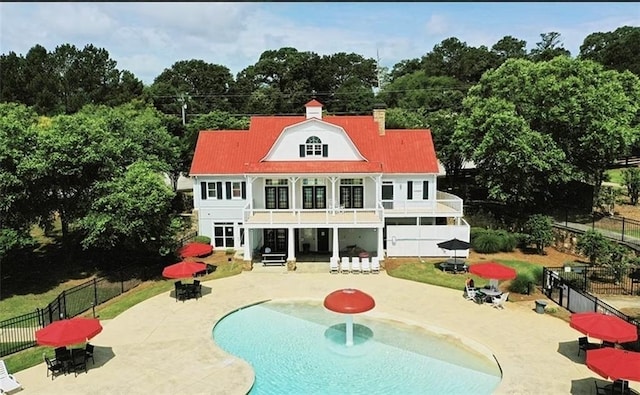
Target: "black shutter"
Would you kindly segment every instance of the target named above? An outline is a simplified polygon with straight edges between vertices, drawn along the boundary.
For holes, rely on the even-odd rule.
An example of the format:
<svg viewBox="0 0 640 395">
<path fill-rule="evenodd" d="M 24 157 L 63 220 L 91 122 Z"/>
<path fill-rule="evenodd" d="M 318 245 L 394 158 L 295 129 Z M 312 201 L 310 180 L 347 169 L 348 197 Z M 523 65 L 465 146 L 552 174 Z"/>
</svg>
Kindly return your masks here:
<svg viewBox="0 0 640 395">
<path fill-rule="evenodd" d="M 223 199 L 222 186 L 222 182 L 218 182 L 216 183 L 217 195 L 217 199 Z"/>
<path fill-rule="evenodd" d="M 242 199 L 246 199 L 246 182 L 243 181 L 241 184 L 241 187 Z"/>
<path fill-rule="evenodd" d="M 226 199 L 230 199 L 232 198 L 231 193 L 231 182 L 226 182 Z"/>
<path fill-rule="evenodd" d="M 201 198 L 202 200 L 206 200 L 208 195 L 207 194 L 207 183 L 205 182 L 201 182 Z"/>
<path fill-rule="evenodd" d="M 409 200 L 413 199 L 413 183 L 412 181 L 408 181 L 407 184 L 407 199 Z"/>
<path fill-rule="evenodd" d="M 300 152 L 300 158 L 305 157 L 305 146 L 304 144 L 300 144 L 299 146 Z"/>
<path fill-rule="evenodd" d="M 427 181 L 423 181 L 423 197 L 422 195 L 423 200 L 428 200 L 429 198 L 429 182 Z"/>
<path fill-rule="evenodd" d="M 328 157 L 328 144 L 323 144 L 322 147 L 322 156 L 324 157 Z"/>
</svg>

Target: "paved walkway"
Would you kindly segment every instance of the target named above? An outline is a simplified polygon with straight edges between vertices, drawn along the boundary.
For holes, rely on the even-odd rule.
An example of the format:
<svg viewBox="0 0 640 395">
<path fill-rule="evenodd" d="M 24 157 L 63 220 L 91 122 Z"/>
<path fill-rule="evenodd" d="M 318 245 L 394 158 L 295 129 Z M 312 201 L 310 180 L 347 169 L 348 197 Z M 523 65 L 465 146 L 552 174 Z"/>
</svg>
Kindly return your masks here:
<svg viewBox="0 0 640 395">
<path fill-rule="evenodd" d="M 354 287 L 370 294 L 376 299 L 376 307 L 369 314 L 392 315 L 402 320 L 455 332 L 465 342 L 480 342 L 495 355 L 503 371 L 503 379 L 495 394 L 595 394 L 594 378 L 605 384 L 604 380 L 588 369 L 584 363 L 584 353 L 577 357 L 577 338 L 581 335 L 563 321 L 546 314 L 535 314 L 533 302 L 507 303 L 505 310 L 497 310 L 488 305 L 478 305 L 464 299 L 459 291 L 393 278 L 383 273 L 370 275 L 284 272 L 276 271 L 244 272 L 237 276 L 205 282 L 202 299 L 177 302 L 166 292 L 131 308 L 112 320 L 104 322 L 104 330 L 90 342 L 96 345 L 94 366 L 89 362 L 89 373 L 47 378 L 45 363 L 14 374 L 24 387 L 21 395 L 48 394 L 247 394 L 253 382 L 253 371 L 247 363 L 220 350 L 213 342 L 211 332 L 215 322 L 239 307 L 268 299 L 315 299 L 322 301 L 328 293 L 341 288 Z M 640 383 L 631 383 L 633 389 L 640 390 Z M 348 380 L 348 375 L 338 375 L 336 379 Z"/>
</svg>

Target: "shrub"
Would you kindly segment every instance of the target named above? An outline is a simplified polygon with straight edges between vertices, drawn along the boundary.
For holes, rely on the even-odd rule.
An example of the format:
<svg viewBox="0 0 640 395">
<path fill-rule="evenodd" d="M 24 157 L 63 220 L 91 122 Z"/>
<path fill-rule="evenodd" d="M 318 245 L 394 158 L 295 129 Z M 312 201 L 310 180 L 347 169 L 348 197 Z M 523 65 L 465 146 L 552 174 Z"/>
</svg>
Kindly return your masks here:
<svg viewBox="0 0 640 395">
<path fill-rule="evenodd" d="M 530 272 L 524 272 L 518 274 L 516 278 L 512 280 L 509 286 L 509 291 L 514 293 L 527 294 L 529 293 L 529 284 L 535 283 L 535 280 L 533 276 Z"/>
<path fill-rule="evenodd" d="M 201 243 L 206 244 L 210 244 L 211 242 L 211 238 L 207 236 L 201 235 L 197 235 L 193 240 L 193 242 Z"/>
<path fill-rule="evenodd" d="M 529 272 L 533 278 L 534 283 L 537 285 L 542 285 L 543 277 L 543 268 L 542 266 L 538 266 L 536 265 L 531 268 Z"/>
<path fill-rule="evenodd" d="M 499 230 L 494 233 L 499 236 L 501 240 L 501 244 L 500 251 L 507 252 L 512 252 L 515 248 L 517 244 L 517 239 L 515 235 L 504 230 Z"/>
<path fill-rule="evenodd" d="M 475 227 L 471 227 L 470 232 L 470 239 L 473 244 L 473 240 L 480 235 L 484 234 L 489 230 L 485 228 Z"/>
<path fill-rule="evenodd" d="M 487 232 L 480 234 L 473 240 L 472 245 L 473 249 L 477 252 L 482 253 L 495 253 L 500 251 L 502 246 L 502 239 L 499 235 L 492 231 L 487 231 Z"/>
</svg>

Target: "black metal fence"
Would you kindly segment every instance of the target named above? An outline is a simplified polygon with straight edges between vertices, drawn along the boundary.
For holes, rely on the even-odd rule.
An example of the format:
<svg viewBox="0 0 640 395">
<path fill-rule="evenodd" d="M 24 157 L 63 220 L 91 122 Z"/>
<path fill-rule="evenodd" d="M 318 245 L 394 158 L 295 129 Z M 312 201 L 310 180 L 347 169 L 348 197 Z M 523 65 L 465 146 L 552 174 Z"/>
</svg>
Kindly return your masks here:
<svg viewBox="0 0 640 395">
<path fill-rule="evenodd" d="M 582 271 L 565 271 L 563 267 L 549 268 L 551 267 L 543 267 L 543 292 L 553 301 L 573 313 L 590 311 L 608 314 L 615 315 L 635 325 L 640 336 L 640 320 L 625 314 L 590 293 L 587 289 L 591 280 L 589 279 L 590 275 L 586 270 Z"/>
<path fill-rule="evenodd" d="M 554 216 L 556 222 L 566 227 L 577 229 L 582 231 L 591 230 L 597 230 L 605 236 L 613 240 L 624 242 L 626 243 L 640 245 L 640 221 L 624 217 L 616 216 L 604 216 L 595 212 L 590 214 L 574 214 L 565 209 L 563 214 Z"/>
<path fill-rule="evenodd" d="M 61 319 L 75 317 L 139 285 L 145 277 L 144 268 L 136 267 L 120 270 L 114 278 L 97 278 L 64 291 L 54 300 L 45 307 L 30 313 L 0 321 L 0 357 L 36 346 L 35 331 L 53 322 Z"/>
<path fill-rule="evenodd" d="M 623 269 L 616 269 L 609 267 L 573 266 L 556 268 L 547 268 L 557 273 L 565 283 L 581 291 L 604 295 L 627 295 L 631 296 L 636 295 L 640 296 L 640 268 L 636 267 L 630 267 Z"/>
</svg>

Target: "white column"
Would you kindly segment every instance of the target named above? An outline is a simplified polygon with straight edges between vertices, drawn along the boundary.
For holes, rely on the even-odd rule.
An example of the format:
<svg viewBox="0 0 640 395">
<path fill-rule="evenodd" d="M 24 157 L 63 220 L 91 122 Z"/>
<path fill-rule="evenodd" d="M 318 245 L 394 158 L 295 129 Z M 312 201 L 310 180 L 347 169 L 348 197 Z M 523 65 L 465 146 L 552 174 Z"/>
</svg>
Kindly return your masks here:
<svg viewBox="0 0 640 395">
<path fill-rule="evenodd" d="M 377 255 L 380 261 L 384 261 L 384 250 L 383 245 L 384 247 L 383 238 L 383 227 L 379 227 L 378 229 L 377 227 L 378 238 Z"/>
<path fill-rule="evenodd" d="M 255 179 L 255 177 L 252 177 L 248 176 L 247 178 L 246 176 L 247 184 L 247 198 L 249 205 L 249 209 L 253 211 L 253 182 Z"/>
<path fill-rule="evenodd" d="M 294 245 L 295 241 L 294 234 L 294 229 L 290 227 L 289 229 L 288 227 L 288 252 L 287 261 L 293 261 L 295 258 L 295 254 Z"/>
<path fill-rule="evenodd" d="M 339 244 L 338 233 L 338 229 L 339 228 L 336 227 L 332 228 L 333 233 L 332 238 L 332 257 L 335 259 L 339 259 Z"/>
<path fill-rule="evenodd" d="M 250 261 L 252 260 L 252 256 L 251 243 L 252 239 L 251 235 L 253 230 L 245 228 L 245 236 L 243 254 L 243 260 L 246 261 Z"/>
</svg>

